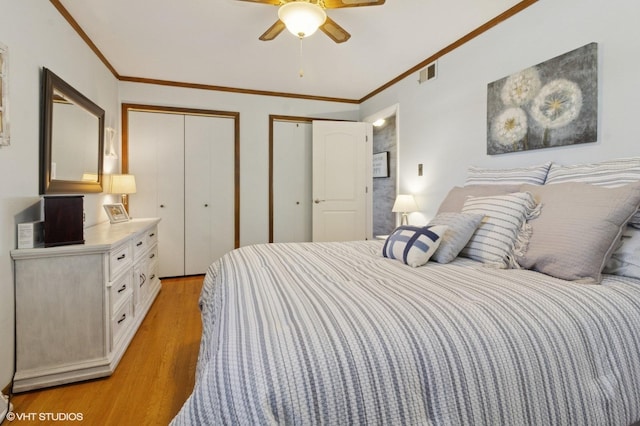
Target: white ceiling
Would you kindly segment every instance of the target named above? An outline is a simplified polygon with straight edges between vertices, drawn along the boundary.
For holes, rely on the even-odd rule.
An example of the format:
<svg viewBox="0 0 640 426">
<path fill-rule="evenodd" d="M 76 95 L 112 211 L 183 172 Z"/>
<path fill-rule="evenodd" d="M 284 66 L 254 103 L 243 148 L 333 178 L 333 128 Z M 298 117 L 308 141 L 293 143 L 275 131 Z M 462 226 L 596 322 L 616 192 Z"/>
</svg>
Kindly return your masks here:
<svg viewBox="0 0 640 426">
<path fill-rule="evenodd" d="M 277 7 L 235 0 L 59 0 L 77 22 L 120 76 L 304 95 L 358 100 L 414 67 L 444 48 L 517 4 L 520 0 L 388 0 L 381 6 L 330 9 L 327 14 L 353 36 L 344 44 L 336 44 L 320 31 L 303 41 L 302 50 L 303 78 L 298 77 L 300 66 L 300 41 L 285 30 L 274 41 L 264 42 L 257 39 L 277 18 Z"/>
</svg>

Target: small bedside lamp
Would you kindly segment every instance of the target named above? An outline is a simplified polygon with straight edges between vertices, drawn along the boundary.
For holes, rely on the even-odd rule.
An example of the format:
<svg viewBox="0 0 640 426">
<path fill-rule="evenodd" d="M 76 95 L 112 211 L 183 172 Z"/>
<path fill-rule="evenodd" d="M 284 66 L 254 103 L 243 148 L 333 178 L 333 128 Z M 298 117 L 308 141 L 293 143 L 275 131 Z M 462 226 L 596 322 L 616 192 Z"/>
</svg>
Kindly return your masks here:
<svg viewBox="0 0 640 426">
<path fill-rule="evenodd" d="M 412 212 L 418 211 L 417 205 L 413 195 L 408 195 L 399 195 L 398 194 L 392 209 L 392 212 L 398 212 L 402 213 L 401 225 L 408 225 L 408 214 Z"/>
<path fill-rule="evenodd" d="M 114 194 L 121 194 L 122 203 L 124 206 L 126 211 L 128 212 L 128 194 L 136 193 L 136 186 L 135 179 L 134 175 L 126 174 L 116 175 L 111 176 L 110 190 L 107 192 Z"/>
</svg>

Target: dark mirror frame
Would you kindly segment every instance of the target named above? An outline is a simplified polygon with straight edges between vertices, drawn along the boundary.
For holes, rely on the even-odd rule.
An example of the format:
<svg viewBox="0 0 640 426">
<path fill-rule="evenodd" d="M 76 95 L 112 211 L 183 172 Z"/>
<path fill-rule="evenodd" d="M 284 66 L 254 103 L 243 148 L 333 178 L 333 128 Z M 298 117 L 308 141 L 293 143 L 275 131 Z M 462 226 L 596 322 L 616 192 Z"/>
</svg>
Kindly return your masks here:
<svg viewBox="0 0 640 426">
<path fill-rule="evenodd" d="M 48 69 L 43 67 L 42 79 L 41 132 L 40 157 L 40 194 L 63 193 L 98 193 L 102 192 L 103 167 L 104 127 L 105 111 Z M 52 139 L 52 119 L 54 91 L 58 91 L 75 104 L 83 108 L 98 118 L 98 129 L 96 141 L 98 145 L 97 173 L 98 177 L 97 182 L 58 180 L 51 180 Z"/>
</svg>

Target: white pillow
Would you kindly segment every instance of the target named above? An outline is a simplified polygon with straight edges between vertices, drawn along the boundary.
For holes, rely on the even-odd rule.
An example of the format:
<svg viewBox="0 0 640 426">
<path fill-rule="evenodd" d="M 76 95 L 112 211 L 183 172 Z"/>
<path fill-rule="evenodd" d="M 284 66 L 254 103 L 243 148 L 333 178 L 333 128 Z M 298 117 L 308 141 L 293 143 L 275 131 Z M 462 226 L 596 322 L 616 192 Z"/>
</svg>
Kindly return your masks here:
<svg viewBox="0 0 640 426">
<path fill-rule="evenodd" d="M 425 264 L 437 249 L 441 241 L 441 236 L 447 231 L 447 226 L 428 226 L 424 227 L 406 226 L 400 226 L 394 230 L 392 234 L 388 237 L 384 244 L 382 252 L 382 256 L 392 259 L 396 259 L 404 263 L 413 267 L 418 267 Z"/>
<path fill-rule="evenodd" d="M 544 164 L 534 166 L 505 169 L 489 169 L 472 166 L 468 168 L 467 177 L 465 182 L 465 186 L 476 185 L 512 185 L 529 184 L 540 185 L 544 184 L 547 177 L 547 173 L 551 165 L 551 161 Z"/>
<path fill-rule="evenodd" d="M 530 192 L 519 192 L 506 195 L 468 198 L 463 207 L 462 213 L 470 213 L 481 214 L 485 217 L 461 253 L 462 255 L 499 268 L 520 268 L 515 259 L 515 255 L 525 250 L 532 230 L 526 221 L 537 216 L 540 212 L 540 207 Z"/>
<path fill-rule="evenodd" d="M 606 264 L 603 273 L 625 276 L 640 279 L 640 230 L 628 227 L 622 233 L 621 245 L 614 252 Z"/>
</svg>

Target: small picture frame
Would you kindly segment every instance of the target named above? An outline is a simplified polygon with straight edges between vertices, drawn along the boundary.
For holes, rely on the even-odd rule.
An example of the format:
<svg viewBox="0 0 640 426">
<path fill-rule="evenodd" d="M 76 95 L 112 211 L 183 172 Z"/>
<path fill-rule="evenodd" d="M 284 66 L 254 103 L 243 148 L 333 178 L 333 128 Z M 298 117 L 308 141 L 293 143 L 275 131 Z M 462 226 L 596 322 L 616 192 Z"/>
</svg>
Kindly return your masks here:
<svg viewBox="0 0 640 426">
<path fill-rule="evenodd" d="M 372 170 L 374 178 L 387 178 L 390 176 L 389 171 L 389 154 L 388 150 L 383 152 L 373 154 L 373 166 Z"/>
<path fill-rule="evenodd" d="M 103 205 L 107 215 L 109 217 L 110 223 L 117 223 L 129 221 L 129 217 L 125 208 L 122 203 L 116 203 L 114 204 L 105 204 Z"/>
</svg>

